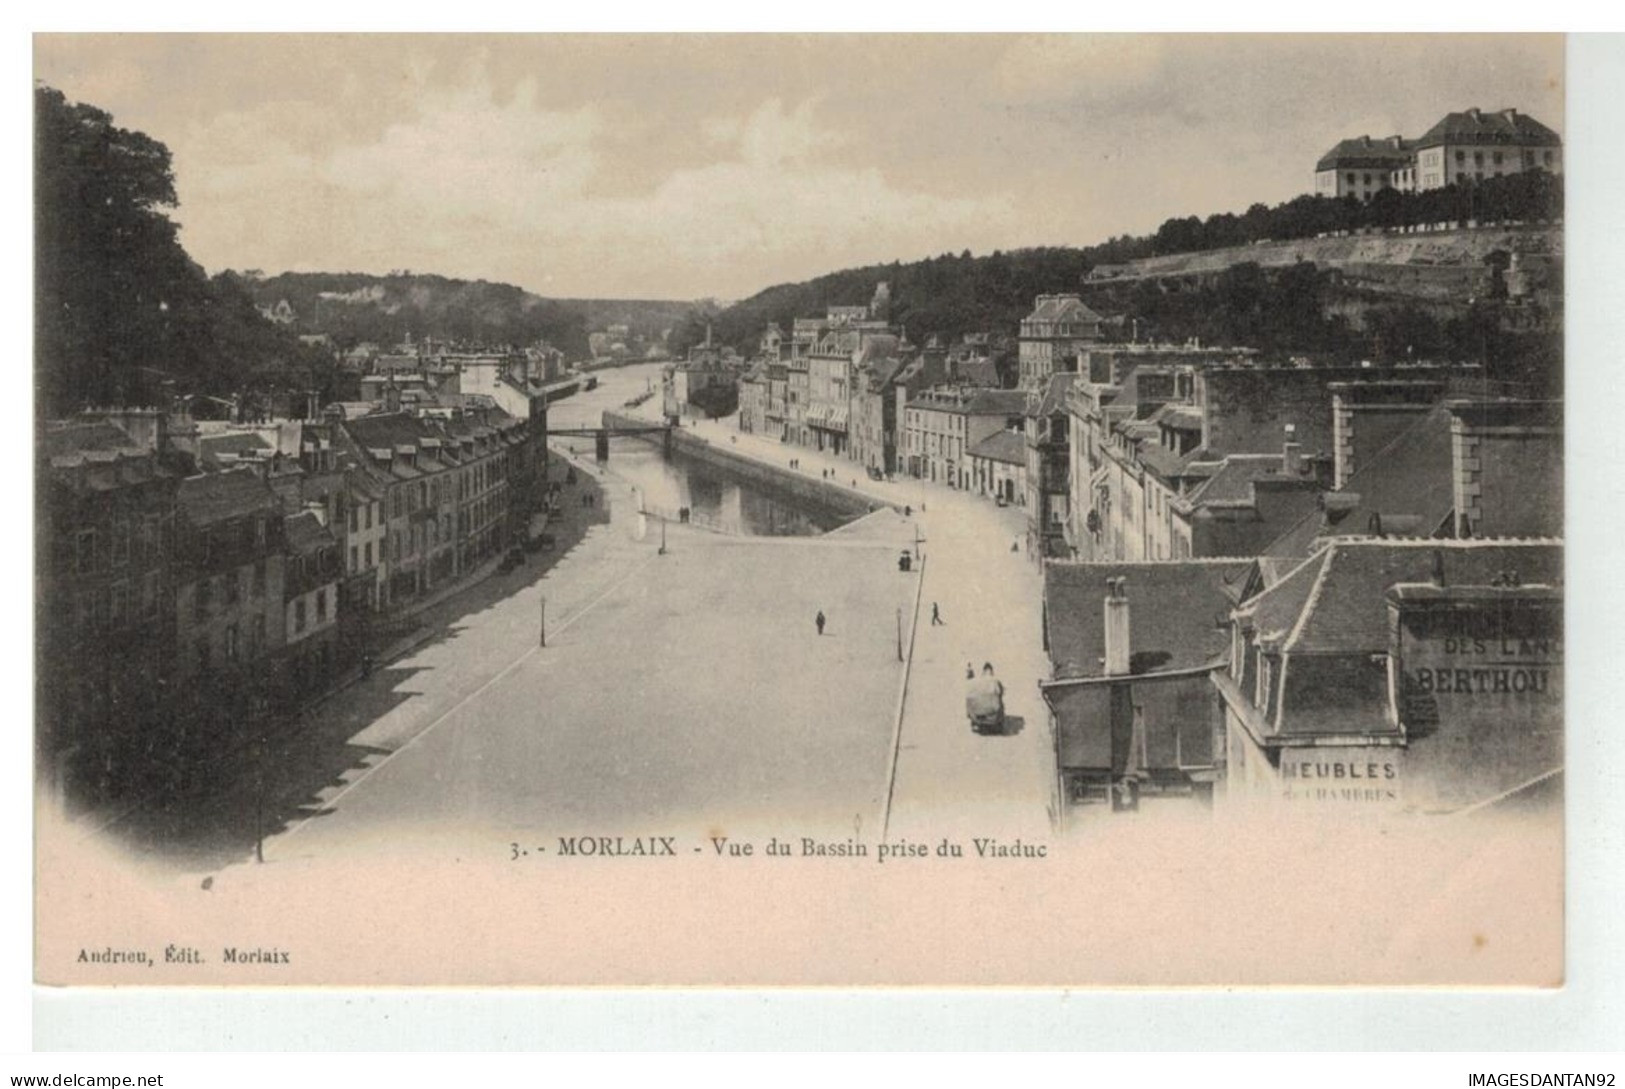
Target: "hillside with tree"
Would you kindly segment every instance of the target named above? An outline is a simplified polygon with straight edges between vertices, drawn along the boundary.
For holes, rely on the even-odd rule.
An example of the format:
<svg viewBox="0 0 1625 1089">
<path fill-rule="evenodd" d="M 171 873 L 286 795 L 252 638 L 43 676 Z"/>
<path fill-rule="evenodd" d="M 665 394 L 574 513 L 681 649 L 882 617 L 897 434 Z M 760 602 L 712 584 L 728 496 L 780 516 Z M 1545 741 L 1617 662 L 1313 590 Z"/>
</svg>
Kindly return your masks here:
<svg viewBox="0 0 1625 1089">
<path fill-rule="evenodd" d="M 545 339 L 572 360 L 589 358 L 588 333 L 626 324 L 631 332 L 656 342 L 694 310 L 695 302 L 662 300 L 556 299 L 542 297 L 511 284 L 399 271 L 384 276 L 361 273 L 284 273 L 270 277 L 252 269 L 240 274 L 248 291 L 259 305 L 272 308 L 285 301 L 294 313 L 291 327 L 299 333 L 327 335 L 341 350 L 366 342 L 383 345 L 397 344 L 407 337 L 496 344 L 528 345 Z"/>
<path fill-rule="evenodd" d="M 302 334 L 325 334 L 341 349 L 365 342 L 391 346 L 409 336 L 418 341 L 429 337 L 453 341 L 522 345 L 545 340 L 564 351 L 570 359 L 587 354 L 588 317 L 581 307 L 543 298 L 510 284 L 457 279 L 402 270 L 385 275 L 359 273 L 286 273 L 267 277 L 253 270 L 240 274 L 254 301 L 269 308 L 286 301 L 295 316 L 290 327 Z"/>
<path fill-rule="evenodd" d="M 178 205 L 168 147 L 144 134 L 118 127 L 108 113 L 89 105 L 69 102 L 60 91 L 41 85 L 35 88 L 35 194 L 36 412 L 43 417 L 67 414 L 87 404 L 154 402 L 170 391 L 228 394 L 254 389 L 327 387 L 333 379 L 331 356 L 302 344 L 293 333 L 263 320 L 238 277 L 226 273 L 210 278 L 180 245 L 176 225 L 166 214 Z"/>
<path fill-rule="evenodd" d="M 1273 356 L 1303 355 L 1330 360 L 1423 358 L 1484 360 L 1499 376 L 1560 384 L 1561 317 L 1534 307 L 1510 308 L 1506 290 L 1507 252 L 1480 254 L 1465 241 L 1472 232 L 1443 231 L 1434 247 L 1460 251 L 1460 275 L 1415 284 L 1437 268 L 1405 269 L 1384 285 L 1368 264 L 1350 274 L 1356 262 L 1297 261 L 1268 267 L 1249 259 L 1247 249 L 1299 240 L 1424 237 L 1390 232 L 1439 225 L 1552 224 L 1562 221 L 1562 180 L 1537 171 L 1417 193 L 1384 190 L 1369 202 L 1304 195 L 1271 208 L 1257 203 L 1244 213 L 1169 219 L 1151 234 L 1080 248 L 1038 248 L 973 256 L 969 253 L 843 270 L 800 283 L 775 286 L 725 309 L 694 311 L 672 339 L 675 352 L 702 340 L 708 322 L 719 340 L 747 353 L 770 321 L 787 330 L 795 318 L 821 315 L 827 306 L 865 302 L 879 281 L 890 282 L 894 317 L 917 343 L 934 334 L 949 341 L 974 330 L 1013 334 L 1039 294 L 1076 291 L 1125 337 L 1251 346 Z M 1181 254 L 1217 254 L 1199 274 L 1176 281 L 1134 275 L 1135 269 Z"/>
</svg>

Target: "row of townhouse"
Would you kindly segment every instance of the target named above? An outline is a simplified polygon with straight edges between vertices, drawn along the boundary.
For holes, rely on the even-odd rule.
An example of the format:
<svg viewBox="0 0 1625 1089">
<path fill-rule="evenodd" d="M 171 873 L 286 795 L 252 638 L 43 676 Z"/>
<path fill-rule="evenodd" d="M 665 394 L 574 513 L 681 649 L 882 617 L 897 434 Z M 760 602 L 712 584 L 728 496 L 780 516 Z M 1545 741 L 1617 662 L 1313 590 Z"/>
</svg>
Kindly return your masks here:
<svg viewBox="0 0 1625 1089">
<path fill-rule="evenodd" d="M 1472 367 L 1294 368 L 1158 360 L 1115 373 L 1109 388 L 1075 390 L 1078 506 L 1090 505 L 1078 558 L 1045 565 L 1044 623 L 1053 676 L 1042 687 L 1056 726 L 1057 789 L 1071 814 L 1098 803 L 1105 813 L 1151 799 L 1195 799 L 1231 810 L 1282 804 L 1307 810 L 1448 812 L 1560 796 L 1562 697 L 1562 405 L 1490 389 Z M 1255 447 L 1281 441 L 1279 453 Z"/>
<path fill-rule="evenodd" d="M 969 334 L 950 349 L 934 337 L 922 348 L 910 343 L 901 329 L 889 323 L 889 286 L 881 282 L 869 306 L 831 306 L 823 318 L 796 318 L 788 335 L 775 323 L 763 332 L 757 361 L 740 380 L 738 425 L 742 431 L 772 436 L 783 442 L 844 457 L 874 475 L 903 473 L 969 487 L 980 478 L 989 496 L 1002 487 L 1014 503 L 1021 493 L 999 449 L 991 449 L 987 465 L 973 465 L 972 447 L 996 431 L 1019 430 L 1017 396 L 995 388 L 1000 380 L 992 354 L 1001 348 L 986 334 Z M 1000 402 L 993 428 L 978 420 L 950 456 L 938 434 L 946 435 L 960 409 L 951 404 L 955 398 L 970 399 L 977 388 Z"/>
<path fill-rule="evenodd" d="M 1154 346 L 1107 346 L 1094 353 L 1094 371 L 1071 382 L 1061 403 L 1066 416 L 1068 507 L 1048 555 L 1089 560 L 1156 560 L 1208 556 L 1254 556 L 1287 526 L 1314 510 L 1356 456 L 1364 456 L 1445 397 L 1483 393 L 1483 371 L 1474 365 L 1316 366 L 1261 363 L 1248 351 Z M 1360 442 L 1353 442 L 1355 420 L 1361 421 Z"/>
<path fill-rule="evenodd" d="M 241 426 L 200 423 L 153 409 L 96 410 L 45 426 L 39 435 L 38 619 L 39 768 L 71 797 L 93 800 L 140 788 L 143 777 L 251 739 L 246 734 L 326 685 L 392 629 L 392 615 L 471 574 L 528 534 L 545 486 L 545 417 L 527 422 L 483 401 L 435 417 L 401 411 L 334 406 L 320 418 Z"/>
</svg>

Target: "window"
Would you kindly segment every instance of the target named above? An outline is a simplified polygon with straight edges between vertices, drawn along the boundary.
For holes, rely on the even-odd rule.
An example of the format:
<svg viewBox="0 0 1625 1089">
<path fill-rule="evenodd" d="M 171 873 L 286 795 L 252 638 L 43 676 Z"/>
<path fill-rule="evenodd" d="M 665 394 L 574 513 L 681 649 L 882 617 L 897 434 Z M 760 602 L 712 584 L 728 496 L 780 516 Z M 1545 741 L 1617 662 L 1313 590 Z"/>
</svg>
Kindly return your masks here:
<svg viewBox="0 0 1625 1089">
<path fill-rule="evenodd" d="M 349 568 L 352 572 L 357 569 L 359 565 L 359 549 L 357 545 L 351 545 L 349 548 Z"/>
<path fill-rule="evenodd" d="M 1363 184 L 1367 186 L 1371 185 L 1371 174 L 1367 173 L 1363 175 Z"/>
<path fill-rule="evenodd" d="M 1353 172 L 1349 172 L 1346 176 L 1347 185 L 1353 186 L 1356 182 L 1356 176 Z"/>
<path fill-rule="evenodd" d="M 155 572 L 147 574 L 143 579 L 141 595 L 141 617 L 146 620 L 156 620 L 159 612 L 159 575 Z"/>
<path fill-rule="evenodd" d="M 237 661 L 239 656 L 239 629 L 237 623 L 232 623 L 225 630 L 224 646 L 225 658 L 228 663 L 233 663 Z"/>
<path fill-rule="evenodd" d="M 266 643 L 267 626 L 266 617 L 262 614 L 255 617 L 255 623 L 251 635 L 251 654 L 257 656 L 263 649 Z"/>
<path fill-rule="evenodd" d="M 1553 154 L 1550 150 L 1543 153 L 1543 161 L 1546 166 L 1551 166 L 1553 162 Z"/>
<path fill-rule="evenodd" d="M 255 598 L 263 598 L 266 592 L 267 563 L 263 558 L 256 562 L 253 577 L 253 584 L 252 593 Z"/>
<path fill-rule="evenodd" d="M 198 639 L 196 645 L 196 652 L 198 667 L 201 672 L 208 672 L 211 667 L 211 657 L 209 641 L 206 635 Z"/>
<path fill-rule="evenodd" d="M 364 561 L 365 567 L 369 568 L 373 566 L 373 543 L 368 541 L 364 547 Z"/>
<path fill-rule="evenodd" d="M 1473 159 L 1475 166 L 1482 166 L 1484 162 L 1484 157 L 1482 152 L 1474 152 Z"/>
<path fill-rule="evenodd" d="M 94 529 L 86 529 L 78 532 L 76 536 L 76 571 L 81 574 L 89 573 L 95 570 L 96 534 Z"/>
<path fill-rule="evenodd" d="M 352 506 L 349 512 L 349 531 L 353 534 L 359 532 L 359 507 Z"/>
<path fill-rule="evenodd" d="M 316 618 L 318 622 L 322 622 L 326 620 L 327 616 L 327 600 L 325 587 L 317 590 L 315 599 L 316 607 Z"/>
<path fill-rule="evenodd" d="M 111 564 L 116 567 L 125 565 L 129 562 L 130 556 L 131 532 L 129 524 L 125 519 L 120 518 L 113 522 L 111 534 Z"/>
<path fill-rule="evenodd" d="M 295 600 L 294 619 L 294 624 L 295 632 L 303 632 L 306 625 L 306 603 L 304 598 L 301 597 Z"/>
<path fill-rule="evenodd" d="M 1503 162 L 1503 154 L 1499 151 L 1493 152 L 1493 162 L 1498 165 Z"/>
<path fill-rule="evenodd" d="M 1465 150 L 1458 149 L 1455 153 L 1455 161 L 1459 164 L 1465 163 Z"/>
<path fill-rule="evenodd" d="M 225 576 L 225 598 L 228 606 L 236 606 L 240 599 L 240 579 L 237 571 Z"/>
</svg>

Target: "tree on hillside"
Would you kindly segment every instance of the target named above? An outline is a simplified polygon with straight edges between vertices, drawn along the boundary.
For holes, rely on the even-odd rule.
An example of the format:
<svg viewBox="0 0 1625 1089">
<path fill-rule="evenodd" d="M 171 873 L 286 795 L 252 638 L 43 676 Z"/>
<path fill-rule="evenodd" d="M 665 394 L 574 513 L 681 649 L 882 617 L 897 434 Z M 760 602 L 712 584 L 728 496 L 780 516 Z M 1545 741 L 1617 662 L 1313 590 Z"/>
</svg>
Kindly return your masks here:
<svg viewBox="0 0 1625 1089">
<path fill-rule="evenodd" d="M 84 403 L 122 400 L 139 365 L 154 365 L 182 374 L 196 373 L 206 361 L 206 331 L 198 313 L 208 291 L 205 276 L 179 245 L 175 225 L 163 212 L 177 204 L 169 149 L 144 134 L 116 127 L 108 114 L 92 106 L 69 103 L 60 91 L 41 85 L 35 88 L 35 199 L 36 361 L 41 411 L 58 413 Z"/>
</svg>

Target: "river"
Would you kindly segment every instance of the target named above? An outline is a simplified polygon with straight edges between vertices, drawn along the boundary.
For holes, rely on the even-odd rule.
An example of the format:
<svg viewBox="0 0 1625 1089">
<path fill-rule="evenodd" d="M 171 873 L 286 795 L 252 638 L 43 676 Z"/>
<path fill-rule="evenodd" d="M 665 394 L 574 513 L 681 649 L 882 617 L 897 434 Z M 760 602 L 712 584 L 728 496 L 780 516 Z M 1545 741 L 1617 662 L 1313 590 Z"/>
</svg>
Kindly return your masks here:
<svg viewBox="0 0 1625 1089">
<path fill-rule="evenodd" d="M 646 509 L 673 514 L 686 507 L 697 524 L 716 526 L 753 536 L 816 536 L 849 522 L 853 515 L 727 472 L 677 453 L 666 458 L 656 435 L 653 441 L 636 438 L 612 439 L 608 470 L 640 490 Z M 625 400 L 650 388 L 660 397 L 660 364 L 641 364 L 594 372 L 599 381 L 598 389 L 577 393 L 549 407 L 549 430 L 600 427 L 604 410 L 623 410 Z M 594 445 L 592 438 L 553 439 L 581 456 L 592 458 Z"/>
</svg>

